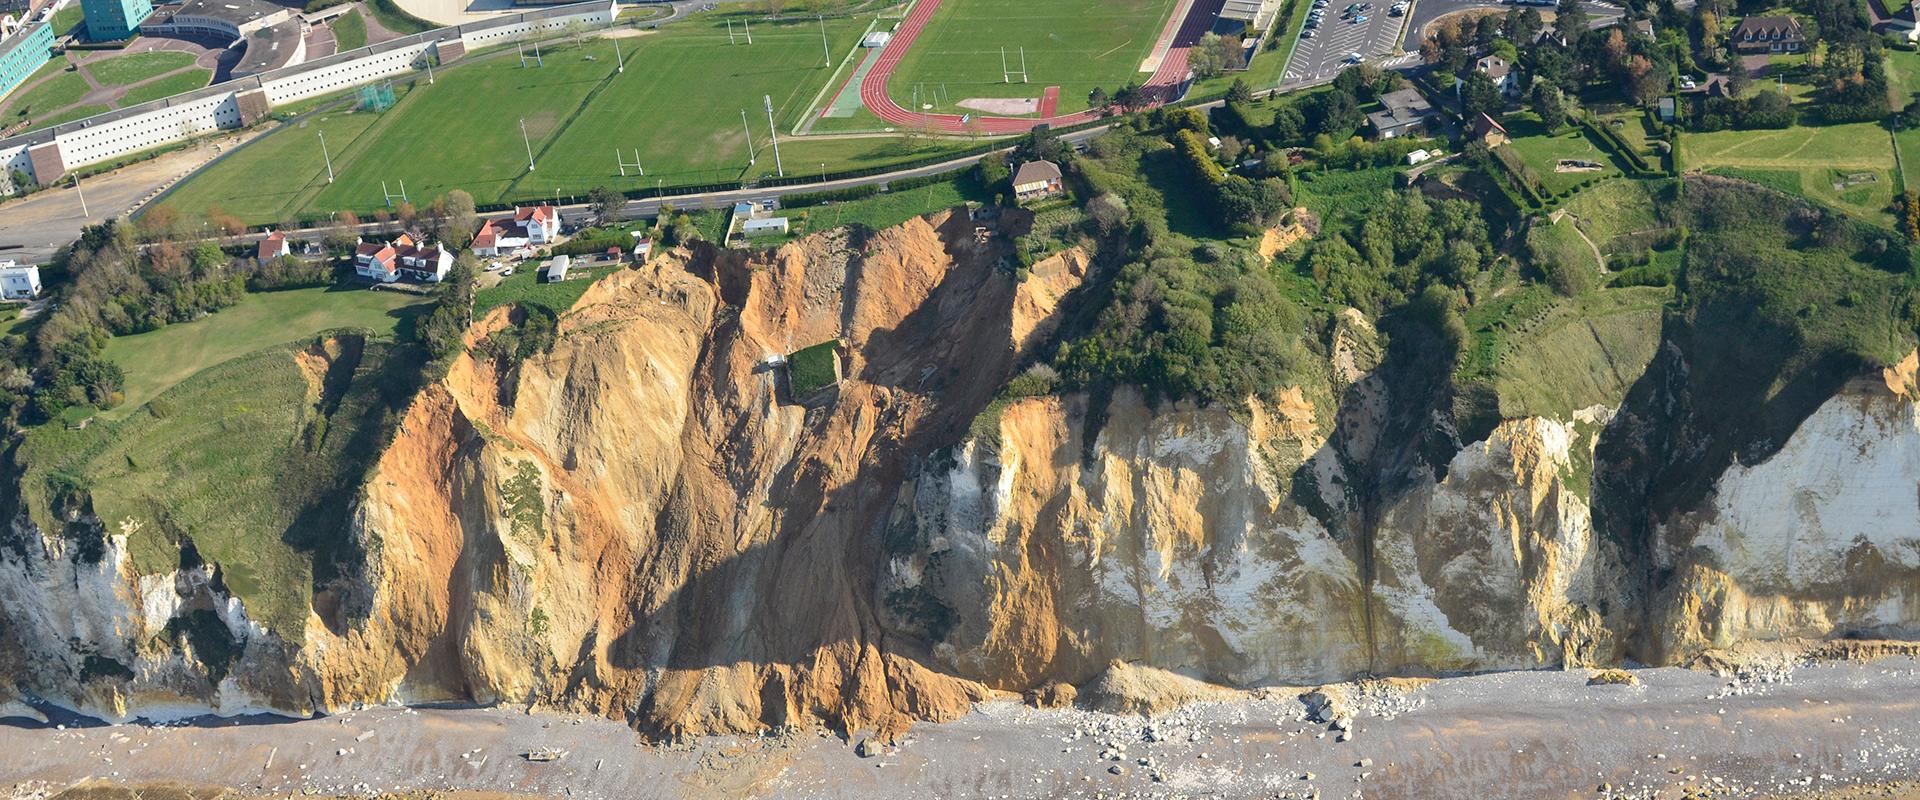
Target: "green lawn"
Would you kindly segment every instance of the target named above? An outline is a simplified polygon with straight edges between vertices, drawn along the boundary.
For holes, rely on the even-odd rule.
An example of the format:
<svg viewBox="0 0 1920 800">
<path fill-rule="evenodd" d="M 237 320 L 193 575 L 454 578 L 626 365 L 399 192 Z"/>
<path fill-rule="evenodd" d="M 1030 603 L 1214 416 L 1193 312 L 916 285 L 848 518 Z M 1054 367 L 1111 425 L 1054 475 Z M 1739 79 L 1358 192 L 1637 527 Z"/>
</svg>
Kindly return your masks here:
<svg viewBox="0 0 1920 800">
<path fill-rule="evenodd" d="M 1734 170 L 1759 175 L 1763 182 L 1841 209 L 1877 224 L 1890 225 L 1892 220 L 1887 208 L 1893 196 L 1894 168 L 1892 146 L 1885 128 L 1877 123 L 1854 123 L 1850 124 L 1757 131 L 1726 131 L 1682 134 L 1679 143 L 1687 168 L 1714 171 Z"/>
<path fill-rule="evenodd" d="M 116 56 L 97 61 L 85 62 L 82 67 L 104 86 L 122 86 L 132 84 L 184 68 L 195 63 L 195 57 L 189 53 L 170 51 L 157 51 Z"/>
<path fill-rule="evenodd" d="M 327 186 L 316 138 L 277 132 L 241 149 L 190 181 L 166 201 L 187 211 L 217 204 L 255 224 L 292 216 L 319 217 L 342 209 L 368 214 L 384 206 L 382 183 L 397 194 L 402 181 L 416 206 L 459 187 L 483 202 L 578 196 L 600 183 L 628 190 L 740 181 L 776 172 L 761 97 L 771 95 L 782 135 L 780 156 L 789 176 L 894 165 L 968 147 L 971 142 L 904 137 L 837 139 L 786 138 L 830 72 L 821 65 L 819 25 L 754 25 L 755 45 L 728 46 L 723 26 L 704 16 L 656 34 L 620 40 L 628 69 L 616 74 L 611 40 L 542 48 L 546 67 L 522 68 L 510 49 L 501 57 L 480 56 L 441 71 L 432 87 L 420 82 L 377 121 L 340 134 L 326 133 L 338 180 Z M 867 19 L 828 20 L 829 39 L 838 48 L 852 48 Z M 613 151 L 637 149 L 647 175 L 621 178 Z M 758 159 L 750 169 L 740 119 L 746 109 Z M 527 140 L 536 154 L 537 170 L 527 171 Z"/>
<path fill-rule="evenodd" d="M 1557 194 L 1593 178 L 1622 174 L 1611 158 L 1591 140 L 1585 130 L 1576 126 L 1548 136 L 1528 114 L 1511 115 L 1507 126 L 1514 136 L 1507 146 L 1514 149 L 1539 178 L 1546 194 Z M 1598 171 L 1557 171 L 1561 160 L 1589 162 L 1601 165 Z"/>
<path fill-rule="evenodd" d="M 424 302 L 422 297 L 403 293 L 345 289 L 317 288 L 249 294 L 241 303 L 198 321 L 171 325 L 152 332 L 110 339 L 104 354 L 126 371 L 126 399 L 108 415 L 126 416 L 157 395 L 209 367 L 265 347 L 305 339 L 321 331 L 339 328 L 364 328 L 391 337 L 405 316 L 400 309 Z"/>
<path fill-rule="evenodd" d="M 207 86 L 213 75 L 212 71 L 200 67 L 181 71 L 135 87 L 127 91 L 118 102 L 122 108 L 191 91 Z"/>
<path fill-rule="evenodd" d="M 9 107 L 9 114 L 34 118 L 38 125 L 38 118 L 72 105 L 86 95 L 90 89 L 85 78 L 76 72 L 63 72 L 17 95 Z"/>
<path fill-rule="evenodd" d="M 806 396 L 833 383 L 837 374 L 837 341 L 827 341 L 804 348 L 791 354 L 788 358 L 788 369 L 791 394 L 797 398 Z"/>
<path fill-rule="evenodd" d="M 1086 109 L 1088 92 L 1097 87 L 1112 91 L 1128 81 L 1149 77 L 1140 71 L 1174 6 L 1173 0 L 954 0 L 942 3 L 894 73 L 887 90 L 902 107 L 911 109 L 919 86 L 919 100 L 943 112 L 966 113 L 958 103 L 968 98 L 1038 98 L 1045 87 L 1060 86 L 1060 113 Z M 1026 83 L 1003 81 L 1002 47 L 1012 70 L 1019 68 L 1021 48 L 1025 48 Z"/>
<path fill-rule="evenodd" d="M 477 320 L 494 308 L 514 303 L 542 306 L 558 315 L 565 314 L 595 281 L 621 267 L 604 267 L 591 270 L 570 272 L 569 279 L 556 283 L 545 283 L 537 273 L 538 261 L 529 261 L 516 268 L 515 274 L 504 279 L 499 284 L 476 292 L 473 317 Z"/>
<path fill-rule="evenodd" d="M 1601 182 L 1581 192 L 1566 203 L 1565 210 L 1579 220 L 1581 228 L 1604 252 L 1613 252 L 1609 245 L 1614 239 L 1631 234 L 1643 234 L 1663 227 L 1655 212 L 1654 200 L 1649 196 L 1646 182 L 1623 178 L 1617 178 Z"/>
<path fill-rule="evenodd" d="M 336 39 L 336 52 L 344 52 L 364 47 L 368 40 L 368 30 L 366 21 L 356 9 L 335 19 L 331 26 Z"/>
<path fill-rule="evenodd" d="M 328 146 L 337 157 L 381 116 L 372 112 L 325 112 L 309 116 L 254 141 L 168 194 L 161 202 L 189 218 L 201 217 L 214 207 L 236 214 L 251 224 L 277 223 L 289 215 L 301 197 L 327 185 L 319 137 L 324 132 Z M 272 164 L 285 178 L 271 181 L 263 173 Z"/>
<path fill-rule="evenodd" d="M 1889 93 L 1893 109 L 1897 111 L 1913 100 L 1916 92 L 1920 92 L 1920 51 L 1910 52 L 1888 48 L 1884 50 L 1889 86 Z"/>
<path fill-rule="evenodd" d="M 1558 297 L 1543 285 L 1530 285 L 1468 310 L 1465 317 L 1474 342 L 1463 371 L 1488 378 L 1498 394 L 1500 416 L 1510 419 L 1539 414 L 1567 418 L 1575 410 L 1596 404 L 1618 405 L 1633 381 L 1643 373 L 1658 347 L 1664 305 L 1671 293 L 1663 286 L 1596 290 L 1573 299 Z"/>
<path fill-rule="evenodd" d="M 55 13 L 52 20 L 52 26 L 56 37 L 67 34 L 84 21 L 83 7 L 80 3 L 75 2 Z"/>
<path fill-rule="evenodd" d="M 180 565 L 183 543 L 189 539 L 202 559 L 218 566 L 220 578 L 246 605 L 249 616 L 298 646 L 310 612 L 314 565 L 345 532 L 354 490 L 380 447 L 379 432 L 411 394 L 407 373 L 420 370 L 415 350 L 373 342 L 328 377 L 333 400 L 319 404 L 290 347 L 266 347 L 197 374 L 156 399 L 146 411 L 118 420 L 97 420 L 82 431 L 51 424 L 34 429 L 20 446 L 22 506 L 44 525 L 53 523 L 56 494 L 79 490 L 113 534 L 127 534 L 131 568 L 142 574 L 165 574 Z"/>
<path fill-rule="evenodd" d="M 846 225 L 858 224 L 873 230 L 880 230 L 900 224 L 915 217 L 961 205 L 970 200 L 986 201 L 974 187 L 975 181 L 961 179 L 930 184 L 926 186 L 885 193 L 855 200 L 805 208 L 806 220 L 796 231 L 796 235 L 823 231 Z"/>
</svg>

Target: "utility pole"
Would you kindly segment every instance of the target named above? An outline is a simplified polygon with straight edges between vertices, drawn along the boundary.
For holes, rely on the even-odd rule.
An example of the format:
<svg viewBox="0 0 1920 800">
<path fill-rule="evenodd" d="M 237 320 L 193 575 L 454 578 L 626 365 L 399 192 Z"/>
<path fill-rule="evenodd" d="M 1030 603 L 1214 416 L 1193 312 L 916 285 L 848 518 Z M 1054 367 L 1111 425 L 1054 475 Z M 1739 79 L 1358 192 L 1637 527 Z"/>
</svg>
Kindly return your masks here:
<svg viewBox="0 0 1920 800">
<path fill-rule="evenodd" d="M 524 142 L 529 159 L 529 171 L 535 171 L 535 164 L 533 152 L 531 149 L 530 140 L 525 126 L 524 117 L 519 120 Z"/>
<path fill-rule="evenodd" d="M 73 186 L 78 194 L 79 199 L 82 206 L 83 216 L 83 220 L 90 218 L 90 213 L 84 196 L 84 192 L 79 181 L 77 173 L 74 174 Z"/>
<path fill-rule="evenodd" d="M 740 110 L 743 127 L 743 131 L 746 136 L 747 149 L 749 154 L 749 167 L 754 166 L 757 162 L 754 149 L 751 140 L 751 134 L 747 116 L 743 108 Z"/>
<path fill-rule="evenodd" d="M 777 134 L 774 119 L 773 108 L 771 104 L 770 95 L 763 95 L 763 101 L 769 121 L 770 135 L 775 156 L 777 172 L 779 177 L 784 177 L 784 170 L 778 145 Z"/>
<path fill-rule="evenodd" d="M 824 15 L 817 15 L 821 30 L 823 47 L 823 66 L 830 68 L 832 63 L 831 52 L 827 36 L 827 31 L 824 25 Z"/>
<path fill-rule="evenodd" d="M 323 160 L 325 161 L 328 177 L 328 184 L 334 183 L 335 178 L 333 170 L 330 160 L 330 155 L 324 139 L 324 130 L 316 132 L 318 133 L 320 145 L 323 151 Z"/>
</svg>

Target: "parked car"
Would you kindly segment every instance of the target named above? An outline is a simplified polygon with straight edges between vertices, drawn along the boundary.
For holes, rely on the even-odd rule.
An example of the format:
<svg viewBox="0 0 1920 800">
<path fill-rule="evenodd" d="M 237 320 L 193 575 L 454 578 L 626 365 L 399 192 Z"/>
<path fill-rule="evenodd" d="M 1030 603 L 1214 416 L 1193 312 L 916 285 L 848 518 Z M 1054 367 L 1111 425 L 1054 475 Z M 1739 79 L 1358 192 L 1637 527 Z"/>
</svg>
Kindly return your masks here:
<svg viewBox="0 0 1920 800">
<path fill-rule="evenodd" d="M 1357 52 L 1350 52 L 1342 62 L 1349 65 L 1359 64 L 1363 61 L 1363 57 Z"/>
<path fill-rule="evenodd" d="M 1301 35 L 1301 39 L 1310 39 L 1314 38 L 1316 34 L 1315 31 L 1310 28 L 1303 31 Z"/>
<path fill-rule="evenodd" d="M 1356 25 L 1365 23 L 1368 19 L 1368 17 L 1364 15 L 1360 15 L 1353 18 L 1350 24 L 1354 24 Z"/>
<path fill-rule="evenodd" d="M 502 270 L 500 274 L 501 278 L 509 277 L 515 273 L 515 268 L 509 267 Z"/>
<path fill-rule="evenodd" d="M 1693 77 L 1684 75 L 1679 78 L 1680 88 L 1684 90 L 1696 90 L 1697 84 Z"/>
</svg>

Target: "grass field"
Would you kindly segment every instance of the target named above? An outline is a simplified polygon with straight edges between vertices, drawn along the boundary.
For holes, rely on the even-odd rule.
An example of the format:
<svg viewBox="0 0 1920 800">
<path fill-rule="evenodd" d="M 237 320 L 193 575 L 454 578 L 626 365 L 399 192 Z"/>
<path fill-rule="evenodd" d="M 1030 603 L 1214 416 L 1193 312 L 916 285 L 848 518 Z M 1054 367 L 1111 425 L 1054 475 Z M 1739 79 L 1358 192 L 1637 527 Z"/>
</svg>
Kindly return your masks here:
<svg viewBox="0 0 1920 800">
<path fill-rule="evenodd" d="M 372 112 L 329 112 L 308 117 L 261 138 L 184 184 L 163 201 L 190 218 L 199 218 L 215 207 L 238 214 L 251 223 L 276 223 L 290 215 L 300 197 L 325 186 L 325 167 L 319 143 L 322 132 L 336 155 L 381 117 Z M 281 180 L 266 180 L 261 171 L 274 164 L 286 178 Z M 239 161 L 239 169 L 228 164 Z"/>
<path fill-rule="evenodd" d="M 969 201 L 985 201 L 991 199 L 976 187 L 976 181 L 960 178 L 896 192 L 890 192 L 856 200 L 808 208 L 806 222 L 795 235 L 827 230 L 846 225 L 861 225 L 873 230 L 880 230 L 897 225 L 918 216 L 954 207 Z"/>
<path fill-rule="evenodd" d="M 1147 78 L 1139 71 L 1173 9 L 1174 0 L 948 0 L 941 5 L 893 74 L 887 90 L 902 107 L 912 109 L 916 97 L 940 111 L 966 113 L 958 103 L 968 98 L 1037 98 L 1047 86 L 1060 86 L 1059 113 L 1085 109 L 1089 92 L 1097 87 L 1112 91 L 1130 80 Z M 1013 69 L 1018 69 L 1021 48 L 1025 51 L 1027 83 L 1005 83 L 1002 68 L 1002 47 Z"/>
<path fill-rule="evenodd" d="M 63 72 L 15 96 L 8 107 L 10 116 L 24 116 L 34 118 L 37 126 L 40 117 L 76 103 L 91 90 L 85 78 L 76 72 Z"/>
<path fill-rule="evenodd" d="M 776 172 L 762 99 L 771 96 L 780 130 L 791 129 L 826 79 L 818 23 L 754 26 L 755 45 L 730 46 L 718 18 L 702 17 L 655 34 L 620 40 L 627 70 L 616 74 L 611 40 L 543 48 L 545 68 L 522 68 L 513 54 L 482 56 L 440 72 L 435 86 L 417 84 L 391 109 L 365 124 L 321 123 L 326 129 L 337 181 L 327 186 L 316 136 L 289 130 L 263 137 L 200 174 L 163 202 L 189 213 L 216 203 L 254 224 L 349 209 L 364 215 L 384 206 L 382 182 L 397 193 L 402 181 L 416 206 L 459 187 L 483 202 L 577 196 L 600 184 L 628 190 L 740 181 Z M 962 142 L 907 138 L 783 139 L 780 151 L 788 176 L 897 164 L 964 147 Z M 867 19 L 827 20 L 830 46 L 851 49 Z M 620 177 L 614 150 L 636 149 L 647 174 Z M 752 130 L 757 162 L 749 168 L 741 111 Z M 528 141 L 536 155 L 536 170 L 527 171 Z"/>
<path fill-rule="evenodd" d="M 1892 219 L 1887 209 L 1893 197 L 1894 167 L 1892 148 L 1886 129 L 1877 123 L 1857 123 L 1760 131 L 1728 131 L 1682 134 L 1679 147 L 1688 169 L 1743 171 L 1760 177 L 1760 181 L 1840 209 L 1879 225 L 1891 225 Z"/>
<path fill-rule="evenodd" d="M 305 339 L 321 331 L 339 328 L 363 328 L 388 337 L 394 335 L 405 315 L 400 310 L 424 302 L 422 297 L 403 293 L 319 288 L 249 294 L 241 303 L 198 321 L 171 325 L 152 332 L 110 339 L 104 354 L 126 371 L 125 401 L 107 415 L 121 417 L 136 412 L 145 402 L 209 367 L 265 347 Z"/>
<path fill-rule="evenodd" d="M 1667 288 L 1641 287 L 1592 291 L 1577 298 L 1562 298 L 1538 284 L 1520 288 L 1468 310 L 1465 316 L 1474 341 L 1464 371 L 1488 377 L 1500 398 L 1499 413 L 1509 419 L 1533 415 L 1569 416 L 1572 411 L 1595 404 L 1617 405 L 1653 357 L 1659 340 L 1663 307 L 1671 293 Z"/>
<path fill-rule="evenodd" d="M 404 356 L 413 349 L 371 343 L 344 374 L 327 376 L 337 399 L 319 408 L 289 346 L 266 347 L 197 374 L 160 397 L 143 413 L 74 430 L 58 425 L 40 426 L 20 446 L 22 501 L 42 524 L 52 524 L 53 494 L 81 490 L 111 532 L 127 534 L 131 567 L 145 574 L 164 574 L 179 565 L 181 544 L 189 538 L 202 558 L 219 566 L 221 580 L 246 604 L 248 615 L 298 645 L 310 610 L 314 553 L 343 531 L 354 487 L 379 448 L 378 429 L 405 397 L 409 366 L 417 375 L 418 362 Z"/>
<path fill-rule="evenodd" d="M 194 63 L 195 57 L 189 53 L 169 51 L 158 51 L 123 55 L 85 63 L 82 67 L 104 86 L 124 86 L 181 69 Z"/>
<path fill-rule="evenodd" d="M 213 75 L 211 70 L 200 68 L 194 68 L 175 73 L 130 89 L 119 99 L 119 106 L 125 107 L 190 91 L 207 86 Z"/>
<path fill-rule="evenodd" d="M 1507 126 L 1514 136 L 1507 146 L 1513 148 L 1539 177 L 1543 188 L 1549 194 L 1556 194 L 1593 178 L 1622 174 L 1611 158 L 1593 142 L 1582 128 L 1571 127 L 1549 136 L 1529 114 L 1514 114 Z M 1602 166 L 1600 171 L 1556 172 L 1556 166 L 1562 158 L 1596 163 Z"/>
<path fill-rule="evenodd" d="M 1581 192 L 1565 204 L 1565 210 L 1579 220 L 1580 227 L 1603 251 L 1611 254 L 1617 250 L 1609 245 L 1619 237 L 1650 232 L 1662 227 L 1654 209 L 1654 200 L 1649 196 L 1646 182 L 1619 178 L 1602 182 Z"/>
<path fill-rule="evenodd" d="M 52 20 L 52 26 L 56 37 L 66 34 L 84 21 L 84 13 L 81 3 L 75 2 L 55 13 Z"/>
<path fill-rule="evenodd" d="M 350 11 L 336 19 L 330 27 L 336 38 L 336 52 L 343 52 L 364 47 L 368 40 L 368 30 L 365 18 L 357 11 Z"/>
<path fill-rule="evenodd" d="M 540 280 L 536 270 L 537 262 L 529 262 L 516 269 L 515 274 L 502 280 L 498 284 L 476 292 L 473 313 L 476 320 L 497 307 L 513 303 L 542 306 L 558 315 L 565 313 L 594 282 L 621 267 L 604 267 L 570 274 L 570 279 L 556 283 L 547 283 Z"/>
</svg>

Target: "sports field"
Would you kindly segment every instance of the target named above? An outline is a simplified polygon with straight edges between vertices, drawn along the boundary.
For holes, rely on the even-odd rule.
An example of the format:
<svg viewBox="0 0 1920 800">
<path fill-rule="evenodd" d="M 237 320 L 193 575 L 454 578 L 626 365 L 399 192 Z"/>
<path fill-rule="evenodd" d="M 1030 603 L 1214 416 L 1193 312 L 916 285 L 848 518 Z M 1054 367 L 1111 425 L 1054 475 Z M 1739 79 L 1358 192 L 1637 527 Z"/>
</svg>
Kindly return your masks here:
<svg viewBox="0 0 1920 800">
<path fill-rule="evenodd" d="M 916 101 L 945 113 L 981 113 L 981 109 L 962 107 L 960 102 L 969 98 L 1038 98 L 1048 86 L 1060 86 L 1059 114 L 1086 109 L 1088 92 L 1097 87 L 1111 91 L 1131 80 L 1146 81 L 1152 70 L 1140 71 L 1174 8 L 1175 0 L 948 0 L 942 3 L 893 74 L 887 92 L 903 107 L 913 111 Z M 1008 69 L 1018 71 L 1023 47 L 1028 81 L 1003 81 L 1002 47 L 1006 49 Z"/>
<path fill-rule="evenodd" d="M 191 216 L 216 205 L 252 224 L 325 216 L 340 209 L 368 214 L 385 206 L 381 183 L 397 195 L 403 180 L 410 200 L 420 206 L 456 187 L 484 202 L 576 195 L 602 184 L 628 189 L 738 181 L 775 172 L 763 99 L 770 96 L 782 134 L 796 124 L 829 76 L 819 22 L 753 25 L 754 44 L 729 45 L 724 18 L 703 16 L 650 35 L 618 39 L 627 70 L 616 73 L 614 40 L 593 39 L 581 44 L 542 46 L 544 67 L 523 67 L 512 49 L 483 54 L 439 72 L 434 86 L 419 82 L 385 113 L 328 114 L 261 138 L 190 180 L 161 202 Z M 876 166 L 922 157 L 952 143 L 907 146 L 902 139 L 870 138 L 805 141 L 781 140 L 788 175 Z M 852 48 L 869 19 L 826 20 L 827 46 L 839 57 Z M 315 128 L 325 130 L 337 180 L 327 186 Z M 636 147 L 646 174 L 621 176 L 615 150 L 631 164 Z M 741 111 L 745 109 L 758 159 L 750 167 Z M 535 153 L 535 170 L 528 172 L 528 143 Z"/>
<path fill-rule="evenodd" d="M 1684 164 L 1690 169 L 1726 171 L 1831 205 L 1878 224 L 1892 224 L 1887 208 L 1893 198 L 1894 172 L 1893 146 L 1886 128 L 1873 122 L 1810 127 L 1799 126 L 1778 130 L 1730 131 L 1682 134 L 1679 145 Z"/>
</svg>

